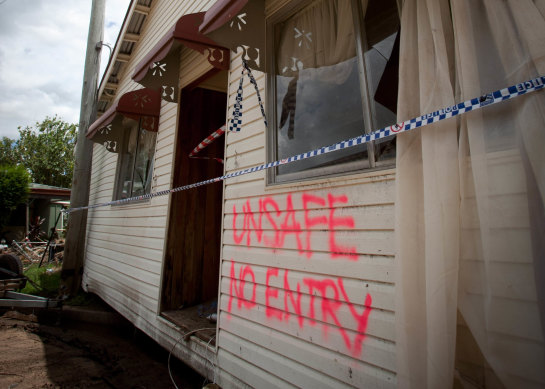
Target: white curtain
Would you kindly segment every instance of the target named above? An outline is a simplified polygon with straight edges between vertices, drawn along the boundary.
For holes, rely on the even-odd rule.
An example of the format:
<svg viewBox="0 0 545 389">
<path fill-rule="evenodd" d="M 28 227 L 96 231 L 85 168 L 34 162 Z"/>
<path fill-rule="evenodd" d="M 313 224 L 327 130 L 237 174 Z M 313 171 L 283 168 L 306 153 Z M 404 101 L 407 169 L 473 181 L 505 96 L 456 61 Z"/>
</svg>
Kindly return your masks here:
<svg viewBox="0 0 545 389">
<path fill-rule="evenodd" d="M 414 388 L 451 388 L 454 383 L 468 387 L 495 387 L 518 388 L 545 387 L 544 325 L 545 273 L 545 92 L 538 92 L 398 136 L 397 152 L 396 243 L 396 307 L 398 386 Z M 398 119 L 403 120 L 516 83 L 545 74 L 545 2 L 541 0 L 405 0 L 402 7 L 402 22 Z"/>
<path fill-rule="evenodd" d="M 346 0 L 319 0 L 313 2 L 283 23 L 282 28 L 278 31 L 276 61 L 277 74 L 288 76 L 297 75 L 302 68 L 317 68 L 336 65 L 355 57 L 356 53 L 351 2 Z M 367 1 L 363 1 L 363 8 L 365 11 Z"/>
</svg>

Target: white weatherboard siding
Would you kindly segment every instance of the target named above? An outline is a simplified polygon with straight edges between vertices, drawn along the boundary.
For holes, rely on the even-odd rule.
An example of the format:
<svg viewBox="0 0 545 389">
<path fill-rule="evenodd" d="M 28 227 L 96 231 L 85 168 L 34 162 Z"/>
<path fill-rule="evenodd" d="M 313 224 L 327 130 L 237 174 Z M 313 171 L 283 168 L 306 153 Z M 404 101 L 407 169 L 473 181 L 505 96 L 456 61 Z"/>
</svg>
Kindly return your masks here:
<svg viewBox="0 0 545 389">
<path fill-rule="evenodd" d="M 273 186 L 266 186 L 265 171 L 235 178 L 224 183 L 222 258 L 219 281 L 219 316 L 217 348 L 210 347 L 194 337 L 185 343 L 176 327 L 158 316 L 162 271 L 170 197 L 162 197 L 135 204 L 89 210 L 84 287 L 95 293 L 168 350 L 179 340 L 174 353 L 209 379 L 215 379 L 223 387 L 344 387 L 395 387 L 394 298 L 393 272 L 394 256 L 394 169 L 333 178 Z M 240 133 L 226 134 L 226 173 L 265 163 L 266 134 L 254 87 L 245 79 L 243 128 Z M 140 39 L 121 77 L 117 96 L 142 87 L 130 79 L 136 66 L 182 14 L 205 10 L 215 2 L 155 0 Z M 159 191 L 171 187 L 179 105 L 163 102 L 156 147 L 153 190 Z M 106 151 L 101 145 L 94 145 L 90 204 L 112 199 L 118 155 Z M 211 68 L 201 55 L 191 50 L 181 49 L 180 87 L 186 86 Z M 232 109 L 241 70 L 241 55 L 232 54 L 229 88 L 229 113 Z M 265 100 L 265 75 L 255 72 L 261 94 Z M 269 2 L 266 10 L 276 10 L 279 5 Z M 331 251 L 354 252 L 335 256 Z"/>
<path fill-rule="evenodd" d="M 394 298 L 393 272 L 394 250 L 394 170 L 371 172 L 329 179 L 272 186 L 266 186 L 265 172 L 258 172 L 225 181 L 222 260 L 220 290 L 220 314 L 217 358 L 220 370 L 226 370 L 253 387 L 395 387 Z M 243 127 L 240 133 L 228 133 L 226 143 L 226 173 L 265 163 L 266 134 L 254 87 L 246 77 L 244 85 Z M 229 91 L 229 116 L 231 115 L 241 70 L 241 55 L 232 56 Z M 355 254 L 334 256 L 331 252 L 333 244 Z M 254 71 L 263 99 L 265 75 Z M 367 297 L 372 309 L 366 309 L 364 305 Z"/>
<path fill-rule="evenodd" d="M 130 205 L 112 206 L 89 210 L 83 285 L 85 289 L 98 295 L 135 325 L 167 349 L 171 349 L 175 342 L 179 342 L 173 353 L 202 374 L 212 377 L 211 362 L 215 362 L 214 352 L 206 351 L 206 345 L 193 337 L 188 343 L 180 339 L 182 334 L 171 324 L 158 316 L 163 253 L 167 227 L 169 197 L 165 196 Z M 116 97 L 118 99 L 125 93 L 143 87 L 130 79 L 136 66 L 183 14 L 206 11 L 215 1 L 196 1 L 154 0 L 140 38 L 123 73 L 119 75 L 120 83 Z M 160 191 L 171 187 L 178 112 L 178 104 L 162 102 L 154 165 L 153 191 Z M 117 163 L 117 154 L 107 152 L 102 145 L 94 144 L 93 161 L 89 204 L 109 201 L 112 199 Z M 181 50 L 181 79 L 187 83 L 187 69 L 196 78 L 210 69 L 210 65 L 199 54 L 189 50 Z M 240 381 L 226 373 L 222 379 L 234 386 L 241 386 Z"/>
</svg>

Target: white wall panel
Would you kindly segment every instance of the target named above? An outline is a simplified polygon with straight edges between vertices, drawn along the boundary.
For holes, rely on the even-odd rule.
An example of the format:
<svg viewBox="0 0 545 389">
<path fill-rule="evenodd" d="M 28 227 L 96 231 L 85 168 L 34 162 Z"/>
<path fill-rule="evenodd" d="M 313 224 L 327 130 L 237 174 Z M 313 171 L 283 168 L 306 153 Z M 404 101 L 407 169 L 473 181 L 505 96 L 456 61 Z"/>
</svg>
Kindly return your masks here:
<svg viewBox="0 0 545 389">
<path fill-rule="evenodd" d="M 215 354 L 199 340 L 192 338 L 188 341 L 181 340 L 182 333 L 173 325 L 158 316 L 164 244 L 167 228 L 169 195 L 136 203 L 98 208 L 89 210 L 85 264 L 83 283 L 85 289 L 98 295 L 135 325 L 169 350 L 178 341 L 174 354 L 203 374 L 213 373 L 208 360 L 215 361 Z M 153 0 L 150 12 L 129 61 L 120 75 L 117 98 L 130 91 L 143 87 L 132 81 L 131 77 L 137 65 L 183 14 L 206 10 L 213 4 L 214 0 L 204 1 Z M 170 187 L 178 116 L 178 104 L 163 101 L 156 142 L 153 191 L 160 191 Z M 112 201 L 117 164 L 117 154 L 107 152 L 103 146 L 96 144 L 94 148 L 90 192 L 90 204 Z M 190 50 L 184 50 L 181 54 L 181 79 L 188 84 L 211 68 L 201 55 Z M 231 385 L 240 386 L 241 382 L 235 377 L 225 373 L 222 379 Z"/>
<path fill-rule="evenodd" d="M 252 386 L 267 387 L 343 387 L 395 387 L 394 273 L 394 170 L 388 170 L 326 179 L 267 186 L 264 172 L 227 180 L 225 184 L 218 357 L 220 368 L 227 370 Z M 266 132 L 254 87 L 247 78 L 244 82 L 243 127 L 239 133 L 227 133 L 225 171 L 232 172 L 265 163 Z M 231 115 L 240 75 L 241 61 L 240 54 L 232 56 L 228 117 Z M 254 71 L 263 100 L 265 96 L 265 75 Z M 267 9 L 274 9 L 274 4 L 267 2 Z"/>
<path fill-rule="evenodd" d="M 225 181 L 218 335 L 216 352 L 198 340 L 181 341 L 174 353 L 210 379 L 214 376 L 222 387 L 365 387 L 395 387 L 394 285 L 393 260 L 394 171 L 391 170 L 267 187 L 264 171 Z M 174 326 L 158 316 L 164 241 L 166 235 L 169 196 L 134 204 L 90 210 L 84 284 L 88 290 L 96 293 L 164 347 L 170 348 L 182 335 Z M 130 79 L 136 66 L 182 15 L 208 9 L 215 1 L 154 0 L 140 39 L 120 79 L 118 95 L 141 87 Z M 243 130 L 239 133 L 226 135 L 226 172 L 235 171 L 265 162 L 266 132 L 253 85 L 246 79 L 244 83 Z M 163 102 L 156 146 L 153 190 L 166 190 L 172 181 L 178 105 Z M 95 144 L 91 184 L 91 202 L 111 200 L 118 157 Z M 180 85 L 188 85 L 211 69 L 202 55 L 184 48 L 181 52 Z M 232 110 L 241 70 L 239 53 L 232 56 L 229 88 L 228 117 Z M 261 95 L 265 99 L 265 74 L 255 72 Z M 283 1 L 266 1 L 267 13 L 276 10 Z"/>
</svg>

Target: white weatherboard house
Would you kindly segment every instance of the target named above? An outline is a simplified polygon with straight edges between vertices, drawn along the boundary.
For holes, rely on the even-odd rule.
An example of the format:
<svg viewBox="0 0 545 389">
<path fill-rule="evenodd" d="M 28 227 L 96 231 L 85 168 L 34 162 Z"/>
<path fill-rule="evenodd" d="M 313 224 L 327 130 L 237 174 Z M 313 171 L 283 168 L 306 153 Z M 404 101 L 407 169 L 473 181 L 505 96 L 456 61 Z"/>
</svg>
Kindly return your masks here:
<svg viewBox="0 0 545 389">
<path fill-rule="evenodd" d="M 94 141 L 90 205 L 155 193 L 247 169 L 340 142 L 395 123 L 387 138 L 174 193 L 89 210 L 83 284 L 168 350 L 221 387 L 496 388 L 537 388 L 545 386 L 545 92 L 539 90 L 401 134 L 408 120 L 477 97 L 477 105 L 488 102 L 487 93 L 519 83 L 518 90 L 541 85 L 543 81 L 524 82 L 545 74 L 545 2 L 538 0 L 132 0 L 99 91 L 99 117 L 86 134 Z M 227 132 L 191 158 L 192 149 L 226 123 Z M 260 94 L 245 71 L 245 65 L 251 71 Z M 217 313 L 217 323 L 207 319 Z M 228 131 L 234 123 L 240 131 Z"/>
</svg>

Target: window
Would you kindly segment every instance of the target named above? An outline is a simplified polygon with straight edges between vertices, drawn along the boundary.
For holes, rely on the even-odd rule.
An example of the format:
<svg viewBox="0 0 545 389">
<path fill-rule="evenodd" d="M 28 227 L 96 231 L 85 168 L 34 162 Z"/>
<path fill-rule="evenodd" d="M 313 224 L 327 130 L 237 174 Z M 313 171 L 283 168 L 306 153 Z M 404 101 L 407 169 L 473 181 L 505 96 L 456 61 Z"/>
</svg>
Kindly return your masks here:
<svg viewBox="0 0 545 389">
<path fill-rule="evenodd" d="M 142 129 L 139 122 L 131 119 L 125 119 L 124 132 L 121 150 L 118 157 L 117 180 L 114 192 L 114 199 L 122 199 L 150 193 L 153 170 L 153 166 L 156 138 L 156 132 L 152 132 Z"/>
<path fill-rule="evenodd" d="M 270 160 L 281 159 L 354 137 L 396 123 L 396 117 L 399 39 L 399 18 L 396 0 L 316 0 L 299 3 L 300 7 L 286 17 L 268 22 L 269 50 L 273 55 L 269 63 L 269 107 L 269 116 L 273 119 L 269 128 Z M 395 137 L 389 137 L 368 145 L 362 145 L 285 165 L 280 166 L 272 173 L 271 182 L 282 182 L 348 172 L 364 168 L 376 168 L 395 164 Z"/>
</svg>

